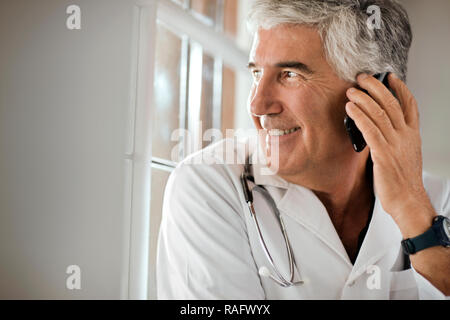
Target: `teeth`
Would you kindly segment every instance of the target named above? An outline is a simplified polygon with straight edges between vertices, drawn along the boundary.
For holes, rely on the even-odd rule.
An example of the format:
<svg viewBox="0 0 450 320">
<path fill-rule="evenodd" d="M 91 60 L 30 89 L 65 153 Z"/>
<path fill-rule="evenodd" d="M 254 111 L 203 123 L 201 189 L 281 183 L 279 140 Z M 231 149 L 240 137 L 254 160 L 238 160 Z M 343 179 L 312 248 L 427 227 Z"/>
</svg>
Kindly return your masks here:
<svg viewBox="0 0 450 320">
<path fill-rule="evenodd" d="M 268 131 L 268 134 L 271 136 L 281 136 L 289 134 L 294 132 L 300 129 L 298 126 L 297 128 L 293 128 L 288 130 L 272 129 Z"/>
</svg>

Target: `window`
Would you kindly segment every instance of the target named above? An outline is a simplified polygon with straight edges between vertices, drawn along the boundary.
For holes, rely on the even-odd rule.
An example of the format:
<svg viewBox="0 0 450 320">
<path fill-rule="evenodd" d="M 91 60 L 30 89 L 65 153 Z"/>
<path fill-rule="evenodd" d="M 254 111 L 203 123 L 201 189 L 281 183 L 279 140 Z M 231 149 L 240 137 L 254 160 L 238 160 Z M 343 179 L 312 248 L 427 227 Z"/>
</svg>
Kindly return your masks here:
<svg viewBox="0 0 450 320">
<path fill-rule="evenodd" d="M 247 96 L 251 81 L 246 69 L 250 41 L 243 25 L 238 23 L 242 12 L 246 11 L 247 1 L 227 0 L 160 0 L 157 9 L 156 34 L 154 47 L 155 53 L 153 85 L 153 92 L 152 155 L 151 183 L 149 275 L 148 296 L 151 300 L 156 298 L 156 279 L 155 268 L 157 243 L 165 185 L 171 172 L 179 162 L 189 154 L 215 141 L 203 141 L 202 136 L 207 129 L 219 129 L 225 138 L 226 129 L 250 128 L 251 124 L 246 109 Z M 178 140 L 178 133 L 189 132 L 189 137 Z"/>
</svg>

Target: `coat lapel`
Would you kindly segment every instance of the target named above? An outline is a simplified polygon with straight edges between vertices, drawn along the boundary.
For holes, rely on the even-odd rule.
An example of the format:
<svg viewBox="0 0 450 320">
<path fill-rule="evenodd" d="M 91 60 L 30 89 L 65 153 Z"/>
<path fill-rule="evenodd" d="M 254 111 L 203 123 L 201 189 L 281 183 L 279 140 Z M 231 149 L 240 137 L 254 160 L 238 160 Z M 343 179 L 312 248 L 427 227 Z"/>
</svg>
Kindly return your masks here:
<svg viewBox="0 0 450 320">
<path fill-rule="evenodd" d="M 274 200 L 281 213 L 287 215 L 311 232 L 336 253 L 352 270 L 349 281 L 358 277 L 365 272 L 369 266 L 374 264 L 395 247 L 399 247 L 402 236 L 397 226 L 389 214 L 384 211 L 378 198 L 376 198 L 371 221 L 360 251 L 354 265 L 351 262 L 341 240 L 338 235 L 326 209 L 318 197 L 310 190 L 302 186 L 289 183 L 277 175 L 273 174 L 266 174 L 269 172 L 266 166 L 260 163 L 253 164 L 253 174 L 257 185 L 269 186 L 284 189 L 283 196 L 274 196 Z"/>
<path fill-rule="evenodd" d="M 329 247 L 350 267 L 352 266 L 345 249 L 337 233 L 325 207 L 316 195 L 310 190 L 302 186 L 289 183 L 277 175 L 269 175 L 261 174 L 264 170 L 263 165 L 255 164 L 253 172 L 256 184 L 265 186 L 276 187 L 286 189 L 283 197 L 275 196 L 274 200 L 281 214 L 287 215 L 293 219 L 298 223 L 311 232 Z"/>
<path fill-rule="evenodd" d="M 352 281 L 367 271 L 367 268 L 374 265 L 389 252 L 394 250 L 394 252 L 398 251 L 402 237 L 401 232 L 394 221 L 389 214 L 385 212 L 378 198 L 376 198 L 372 220 L 371 221 L 366 235 L 356 260 L 349 281 Z M 397 256 L 393 255 L 391 260 L 385 263 L 389 265 L 393 265 Z"/>
<path fill-rule="evenodd" d="M 345 249 L 337 233 L 326 209 L 317 196 L 310 190 L 298 185 L 291 185 L 285 195 L 278 204 L 281 212 L 289 216 L 311 232 L 330 248 L 347 264 L 351 267 L 351 264 Z"/>
</svg>

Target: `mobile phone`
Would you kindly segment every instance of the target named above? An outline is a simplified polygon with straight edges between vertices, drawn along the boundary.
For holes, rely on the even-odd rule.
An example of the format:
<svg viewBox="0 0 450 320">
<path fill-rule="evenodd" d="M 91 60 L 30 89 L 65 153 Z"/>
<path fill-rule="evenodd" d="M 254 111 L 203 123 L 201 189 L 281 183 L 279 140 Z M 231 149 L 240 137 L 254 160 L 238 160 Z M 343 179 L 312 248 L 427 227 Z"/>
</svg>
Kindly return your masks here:
<svg viewBox="0 0 450 320">
<path fill-rule="evenodd" d="M 356 152 L 361 152 L 366 148 L 367 144 L 362 134 L 358 128 L 353 120 L 347 115 L 346 115 L 344 120 L 344 124 L 347 132 L 349 136 L 353 147 Z M 389 86 L 388 79 L 388 72 L 384 72 L 386 73 L 375 74 L 374 77 L 384 84 L 392 93 L 392 91 Z M 356 87 L 360 90 L 368 94 L 368 92 L 360 87 Z"/>
</svg>

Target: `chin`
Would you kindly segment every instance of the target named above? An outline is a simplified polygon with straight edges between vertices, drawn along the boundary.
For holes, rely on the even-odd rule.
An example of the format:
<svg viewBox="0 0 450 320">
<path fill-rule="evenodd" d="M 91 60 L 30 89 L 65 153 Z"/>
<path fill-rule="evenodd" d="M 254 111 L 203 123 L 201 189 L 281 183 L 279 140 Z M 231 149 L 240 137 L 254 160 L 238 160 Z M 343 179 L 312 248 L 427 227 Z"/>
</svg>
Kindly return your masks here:
<svg viewBox="0 0 450 320">
<path fill-rule="evenodd" d="M 293 175 L 301 171 L 302 165 L 302 160 L 298 159 L 294 160 L 292 156 L 294 154 L 290 154 L 290 156 L 282 155 L 279 157 L 268 157 L 267 164 L 271 171 L 278 175 Z"/>
</svg>

